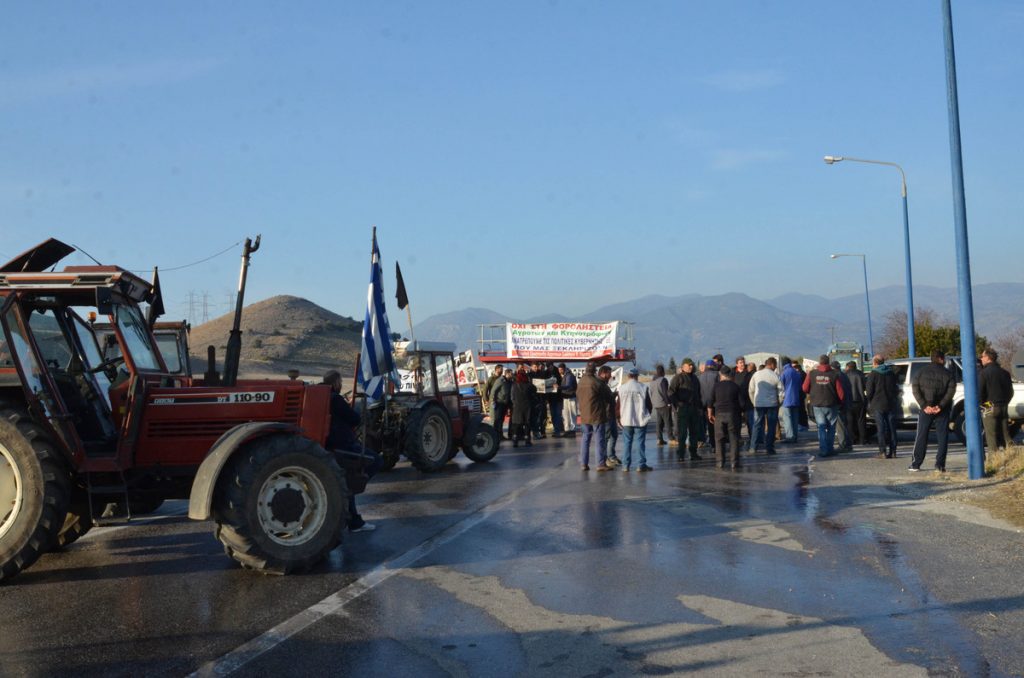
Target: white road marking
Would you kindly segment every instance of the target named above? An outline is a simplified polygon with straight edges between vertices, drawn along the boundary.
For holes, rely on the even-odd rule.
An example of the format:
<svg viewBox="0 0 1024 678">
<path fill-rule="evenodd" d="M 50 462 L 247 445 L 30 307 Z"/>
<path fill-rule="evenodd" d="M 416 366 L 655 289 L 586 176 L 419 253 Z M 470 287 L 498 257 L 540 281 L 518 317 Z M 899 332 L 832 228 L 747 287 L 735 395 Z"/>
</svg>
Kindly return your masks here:
<svg viewBox="0 0 1024 678">
<path fill-rule="evenodd" d="M 479 509 L 417 546 L 394 558 L 379 565 L 358 579 L 313 605 L 226 654 L 202 666 L 190 676 L 197 677 L 230 675 L 267 652 L 326 617 L 341 612 L 345 606 L 377 586 L 393 577 L 442 546 L 449 543 L 517 500 L 522 495 L 538 487 L 564 468 L 570 462 L 574 463 L 573 457 L 544 474 L 493 502 Z"/>
</svg>

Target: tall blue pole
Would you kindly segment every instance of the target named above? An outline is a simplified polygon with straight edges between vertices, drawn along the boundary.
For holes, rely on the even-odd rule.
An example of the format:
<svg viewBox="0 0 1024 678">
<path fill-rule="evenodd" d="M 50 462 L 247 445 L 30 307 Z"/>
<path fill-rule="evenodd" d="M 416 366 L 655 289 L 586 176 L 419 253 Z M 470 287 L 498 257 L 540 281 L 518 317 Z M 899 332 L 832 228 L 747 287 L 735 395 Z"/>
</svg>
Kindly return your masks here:
<svg viewBox="0 0 1024 678">
<path fill-rule="evenodd" d="M 869 351 L 870 355 L 874 356 L 873 343 L 873 336 L 871 314 L 870 300 L 868 282 L 866 267 L 866 255 L 862 255 L 862 259 L 864 278 L 867 313 Z"/>
<path fill-rule="evenodd" d="M 902 199 L 905 245 L 905 269 L 907 305 L 908 337 L 908 356 L 912 358 L 916 356 L 915 328 L 910 250 L 910 237 L 908 213 L 907 190 L 905 178 L 902 179 Z"/>
<path fill-rule="evenodd" d="M 950 0 L 942 0 L 944 27 L 947 91 L 956 246 L 957 274 L 962 364 L 963 371 L 965 430 L 967 442 L 969 479 L 981 479 L 984 474 L 984 452 L 981 441 L 973 306 L 961 143 L 954 44 Z"/>
</svg>

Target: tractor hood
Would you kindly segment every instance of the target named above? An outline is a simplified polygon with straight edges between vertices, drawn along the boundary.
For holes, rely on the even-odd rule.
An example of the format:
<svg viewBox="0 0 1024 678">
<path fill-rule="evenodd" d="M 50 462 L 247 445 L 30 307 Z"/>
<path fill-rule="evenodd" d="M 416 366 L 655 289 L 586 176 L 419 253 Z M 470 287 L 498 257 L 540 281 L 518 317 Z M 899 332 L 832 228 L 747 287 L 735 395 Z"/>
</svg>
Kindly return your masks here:
<svg viewBox="0 0 1024 678">
<path fill-rule="evenodd" d="M 50 238 L 16 257 L 2 266 L 0 272 L 8 273 L 31 272 L 42 272 L 52 267 L 68 255 L 76 251 L 75 248 L 54 238 Z"/>
</svg>

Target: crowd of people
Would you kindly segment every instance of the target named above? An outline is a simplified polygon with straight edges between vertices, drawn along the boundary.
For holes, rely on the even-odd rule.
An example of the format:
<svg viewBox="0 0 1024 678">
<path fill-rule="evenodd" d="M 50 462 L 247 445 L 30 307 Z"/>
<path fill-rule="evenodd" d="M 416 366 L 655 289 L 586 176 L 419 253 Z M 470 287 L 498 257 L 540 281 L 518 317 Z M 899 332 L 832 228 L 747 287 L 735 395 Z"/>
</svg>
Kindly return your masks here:
<svg viewBox="0 0 1024 678">
<path fill-rule="evenodd" d="M 739 356 L 730 367 L 720 354 L 699 365 L 685 357 L 675 375 L 667 376 L 663 365 L 657 365 L 650 383 L 641 383 L 637 368 L 630 369 L 616 393 L 609 386 L 613 370 L 607 365 L 588 364 L 579 381 L 564 363 L 495 368 L 482 389 L 500 438 L 505 438 L 504 419 L 509 416 L 509 436 L 514 446 L 544 437 L 549 416 L 555 437 L 576 435 L 577 414 L 581 433 L 579 460 L 582 470 L 590 470 L 592 449 L 597 471 L 608 471 L 618 466 L 630 472 L 635 457 L 637 471 L 648 471 L 645 444 L 647 425 L 653 420 L 658 446 L 673 445 L 679 461 L 700 461 L 702 450 L 713 450 L 717 467 L 739 469 L 742 452 L 774 455 L 779 444 L 796 444 L 815 421 L 819 457 L 827 457 L 870 443 L 867 422 L 869 412 L 876 425 L 875 441 L 879 458 L 895 458 L 898 444 L 896 427 L 902 402 L 897 374 L 880 354 L 873 357 L 871 370 L 865 375 L 853 360 L 843 366 L 822 354 L 813 370 L 805 371 L 800 361 L 770 357 L 758 366 Z M 921 470 L 931 429 L 935 428 L 937 440 L 935 469 L 945 471 L 949 424 L 956 381 L 945 365 L 944 353 L 934 351 L 929 364 L 914 377 L 912 391 L 920 411 L 910 471 Z M 1004 448 L 1011 440 L 1007 425 L 1007 407 L 1013 392 L 1009 373 L 998 365 L 998 355 L 990 348 L 981 355 L 980 385 L 985 431 L 991 449 Z M 614 451 L 621 431 L 624 443 L 622 460 Z"/>
</svg>

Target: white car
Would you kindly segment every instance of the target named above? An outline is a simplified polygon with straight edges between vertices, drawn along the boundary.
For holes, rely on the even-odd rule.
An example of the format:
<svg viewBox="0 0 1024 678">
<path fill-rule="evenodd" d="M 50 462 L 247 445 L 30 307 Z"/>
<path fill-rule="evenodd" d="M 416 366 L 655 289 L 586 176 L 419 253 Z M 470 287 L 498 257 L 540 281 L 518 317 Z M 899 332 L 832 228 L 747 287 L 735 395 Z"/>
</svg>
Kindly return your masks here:
<svg viewBox="0 0 1024 678">
<path fill-rule="evenodd" d="M 912 383 L 924 366 L 930 363 L 930 357 L 895 359 L 887 361 L 897 376 L 900 387 L 901 406 L 896 425 L 903 427 L 915 427 L 920 409 L 913 396 Z M 958 384 L 954 395 L 952 415 L 950 419 L 950 430 L 954 432 L 963 443 L 967 440 L 964 434 L 964 394 L 961 362 L 959 357 L 947 356 L 945 367 L 953 374 Z M 1015 437 L 1024 423 L 1024 383 L 1013 383 L 1014 394 L 1008 408 L 1009 414 L 1009 427 L 1011 435 Z"/>
</svg>

